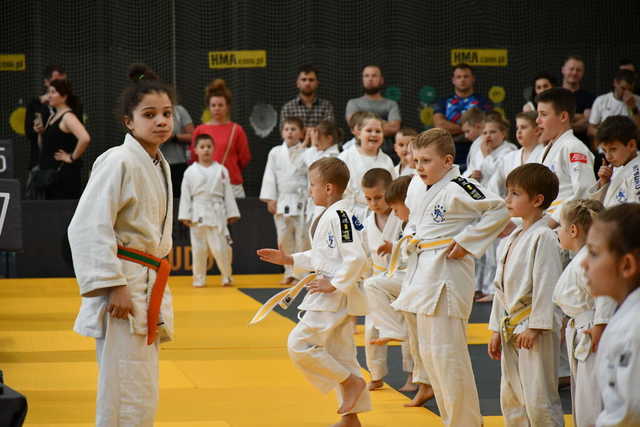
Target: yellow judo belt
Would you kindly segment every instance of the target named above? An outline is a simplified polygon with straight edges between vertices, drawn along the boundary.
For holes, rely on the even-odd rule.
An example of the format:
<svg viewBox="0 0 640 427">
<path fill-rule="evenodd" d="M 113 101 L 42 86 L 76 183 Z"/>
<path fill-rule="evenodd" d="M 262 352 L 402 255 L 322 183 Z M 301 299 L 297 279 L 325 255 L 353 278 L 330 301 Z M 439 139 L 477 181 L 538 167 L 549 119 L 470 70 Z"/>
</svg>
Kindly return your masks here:
<svg viewBox="0 0 640 427">
<path fill-rule="evenodd" d="M 160 312 L 163 296 L 171 269 L 169 262 L 165 259 L 158 258 L 154 256 L 135 249 L 118 246 L 117 257 L 122 259 L 142 265 L 156 271 L 156 279 L 152 288 L 148 303 L 147 314 L 147 344 L 150 345 L 155 341 L 158 327 L 163 323 L 159 322 Z"/>
<path fill-rule="evenodd" d="M 503 344 L 507 344 L 513 336 L 513 333 L 518 324 L 519 324 L 528 318 L 531 313 L 532 309 L 531 305 L 524 307 L 513 314 L 506 314 L 501 321 L 500 328 L 503 340 Z"/>
<path fill-rule="evenodd" d="M 392 252 L 388 270 L 386 274 L 389 277 L 393 276 L 398 269 L 402 248 L 404 244 L 423 250 L 434 249 L 447 246 L 454 240 L 452 239 L 443 239 L 430 241 L 415 239 L 414 236 L 408 235 L 402 238 L 395 244 Z"/>
<path fill-rule="evenodd" d="M 564 202 L 564 200 L 556 200 L 549 205 L 551 206 L 547 209 L 547 213 L 551 214 L 552 213 L 556 210 L 556 207 Z"/>
<path fill-rule="evenodd" d="M 249 325 L 258 323 L 264 319 L 276 306 L 280 306 L 281 308 L 286 310 L 300 293 L 304 287 L 314 280 L 320 275 L 314 273 L 306 276 L 294 286 L 279 292 L 273 296 L 264 304 L 260 307 L 249 323 Z"/>
</svg>

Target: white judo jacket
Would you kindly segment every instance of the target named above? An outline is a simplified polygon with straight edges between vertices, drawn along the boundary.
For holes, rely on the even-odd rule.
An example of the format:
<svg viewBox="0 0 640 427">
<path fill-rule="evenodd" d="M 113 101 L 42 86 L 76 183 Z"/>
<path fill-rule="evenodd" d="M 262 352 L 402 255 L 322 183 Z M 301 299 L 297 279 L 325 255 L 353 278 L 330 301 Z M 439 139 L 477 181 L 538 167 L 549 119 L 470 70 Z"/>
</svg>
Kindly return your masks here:
<svg viewBox="0 0 640 427">
<path fill-rule="evenodd" d="M 596 421 L 596 427 L 633 426 L 640 425 L 640 359 L 640 317 L 638 313 L 640 309 L 640 288 L 636 288 L 622 303 L 610 321 L 602 336 L 596 355 L 597 379 L 603 403 L 603 409 Z"/>
<path fill-rule="evenodd" d="M 265 200 L 277 200 L 277 214 L 288 216 L 295 216 L 304 214 L 305 204 L 308 195 L 307 186 L 307 168 L 302 158 L 306 149 L 300 144 L 289 148 L 285 141 L 282 144 L 271 149 L 269 153 L 265 169 L 259 198 Z"/>
<path fill-rule="evenodd" d="M 514 333 L 519 333 L 528 328 L 548 330 L 557 329 L 560 325 L 555 313 L 552 297 L 557 282 L 563 271 L 560 248 L 555 232 L 548 227 L 548 216 L 545 215 L 524 231 L 521 224 L 506 238 L 498 253 L 498 263 L 494 285 L 496 290 L 490 318 L 489 329 L 499 333 L 501 319 L 507 314 L 511 315 L 528 306 L 532 306 L 528 321 L 522 322 L 521 327 Z"/>
<path fill-rule="evenodd" d="M 311 245 L 310 250 L 292 255 L 294 262 L 293 266 L 295 274 L 311 271 L 321 274 L 330 280 L 336 291 L 329 293 L 308 293 L 298 308 L 307 311 L 326 311 L 335 312 L 346 306 L 350 315 L 364 315 L 367 311 L 367 304 L 361 281 L 363 275 L 368 268 L 368 262 L 362 239 L 361 232 L 363 225 L 347 210 L 348 202 L 341 199 L 330 206 L 319 216 L 315 220 L 310 229 Z"/>
<path fill-rule="evenodd" d="M 226 167 L 214 161 L 209 167 L 194 163 L 187 168 L 182 181 L 180 202 L 178 216 L 179 220 L 189 220 L 198 225 L 217 227 L 220 232 L 227 234 L 227 219 L 241 216 L 233 192 L 228 172 Z"/>
<path fill-rule="evenodd" d="M 572 130 L 566 130 L 557 140 L 546 146 L 541 158 L 541 163 L 548 167 L 559 179 L 559 194 L 548 211 L 555 222 L 560 223 L 560 214 L 563 204 L 570 200 L 587 198 L 589 190 L 595 184 L 594 161 L 594 156 L 583 142 L 575 137 Z"/>
<path fill-rule="evenodd" d="M 505 141 L 486 156 L 482 153 L 481 146 L 483 138 L 481 137 L 474 141 L 469 152 L 467 162 L 467 168 L 463 176 L 468 178 L 474 170 L 479 170 L 483 176 L 479 183 L 486 187 L 492 177 L 497 171 L 505 156 L 518 149 L 512 142 Z"/>
<path fill-rule="evenodd" d="M 598 183 L 594 184 L 589 191 L 590 198 L 601 201 L 605 207 L 609 207 L 625 203 L 636 203 L 640 202 L 640 156 L 636 155 L 631 161 L 622 167 L 616 168 L 610 182 L 598 189 Z"/>
<path fill-rule="evenodd" d="M 545 147 L 538 143 L 529 155 L 526 161 L 523 161 L 523 148 L 506 153 L 501 159 L 494 172 L 489 179 L 487 186 L 489 190 L 506 198 L 506 179 L 510 172 L 521 165 L 529 163 L 539 163 Z"/>
<path fill-rule="evenodd" d="M 498 196 L 488 192 L 473 181 L 460 177 L 459 169 L 455 164 L 444 177 L 428 189 L 423 183 L 413 180 L 408 188 L 407 205 L 411 210 L 410 223 L 405 230 L 405 234 L 411 233 L 411 229 L 415 228 L 415 239 L 425 242 L 431 242 L 453 239 L 478 259 L 504 228 L 509 218 L 504 201 Z M 470 314 L 475 286 L 474 269 L 474 260 L 469 255 L 457 260 L 447 259 L 445 246 L 419 252 L 416 270 L 406 276 L 401 294 L 392 305 L 395 309 L 420 314 L 430 315 L 434 313 L 442 292 L 446 287 L 449 316 L 467 320 Z M 425 190 L 423 196 L 419 196 L 420 189 Z"/>
<path fill-rule="evenodd" d="M 127 285 L 133 301 L 133 315 L 131 326 L 134 334 L 147 335 L 147 298 L 155 281 L 155 271 L 139 264 L 117 258 L 118 245 L 138 250 L 162 259 L 168 255 L 172 247 L 173 203 L 169 165 L 159 151 L 158 155 L 164 179 L 160 177 L 157 166 L 149 155 L 131 134 L 127 134 L 123 144 L 108 150 L 96 159 L 89 179 L 68 229 L 68 235 L 73 257 L 74 268 L 81 295 L 98 295 L 84 298 L 74 328 L 78 334 L 96 338 L 103 338 L 105 333 L 105 313 L 108 301 L 108 288 Z M 173 332 L 173 315 L 171 293 L 167 284 L 161 306 L 161 317 L 164 322 L 164 331 L 159 331 L 162 340 L 169 339 Z"/>
<path fill-rule="evenodd" d="M 378 229 L 375 219 L 375 215 L 372 211 L 364 223 L 364 227 L 365 243 L 367 251 L 371 259 L 373 271 L 376 274 L 387 271 L 390 255 L 378 256 L 377 249 L 387 241 L 393 243 L 402 237 L 402 222 L 395 214 L 390 213 L 383 230 Z"/>
</svg>

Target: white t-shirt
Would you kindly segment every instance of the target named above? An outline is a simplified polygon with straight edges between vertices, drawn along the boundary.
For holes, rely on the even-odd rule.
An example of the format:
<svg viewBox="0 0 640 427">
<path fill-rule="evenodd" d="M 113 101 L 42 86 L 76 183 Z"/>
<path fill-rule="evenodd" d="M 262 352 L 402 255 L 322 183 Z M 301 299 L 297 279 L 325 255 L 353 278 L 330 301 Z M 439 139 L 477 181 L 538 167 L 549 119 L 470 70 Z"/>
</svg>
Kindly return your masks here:
<svg viewBox="0 0 640 427">
<path fill-rule="evenodd" d="M 600 125 L 607 117 L 615 115 L 622 115 L 630 117 L 631 113 L 627 105 L 622 101 L 615 98 L 612 91 L 608 93 L 600 96 L 598 96 L 595 100 L 592 106 L 589 118 L 589 123 L 593 125 Z M 640 96 L 634 95 L 636 101 L 636 105 L 640 107 Z"/>
</svg>

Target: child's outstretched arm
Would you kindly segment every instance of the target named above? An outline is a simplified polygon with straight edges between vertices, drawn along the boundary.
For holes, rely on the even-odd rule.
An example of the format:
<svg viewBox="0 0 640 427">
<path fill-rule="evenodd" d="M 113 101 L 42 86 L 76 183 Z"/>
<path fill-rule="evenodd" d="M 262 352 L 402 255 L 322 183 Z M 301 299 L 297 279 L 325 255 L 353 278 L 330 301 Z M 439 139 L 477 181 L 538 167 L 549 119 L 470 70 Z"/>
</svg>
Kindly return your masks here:
<svg viewBox="0 0 640 427">
<path fill-rule="evenodd" d="M 262 262 L 263 261 L 278 265 L 293 265 L 294 261 L 292 256 L 287 254 L 280 249 L 263 248 L 258 250 L 257 254 Z"/>
</svg>

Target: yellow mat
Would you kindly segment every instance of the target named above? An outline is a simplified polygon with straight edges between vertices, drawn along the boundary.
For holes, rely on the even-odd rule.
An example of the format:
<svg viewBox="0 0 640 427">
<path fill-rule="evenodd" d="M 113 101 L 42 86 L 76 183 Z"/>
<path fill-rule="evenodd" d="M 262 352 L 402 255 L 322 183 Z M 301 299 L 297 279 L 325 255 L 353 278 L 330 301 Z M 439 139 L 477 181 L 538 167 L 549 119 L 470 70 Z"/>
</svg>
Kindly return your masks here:
<svg viewBox="0 0 640 427">
<path fill-rule="evenodd" d="M 160 398 L 156 426 L 161 427 L 317 427 L 330 425 L 337 420 L 335 394 L 322 395 L 310 386 L 288 360 L 285 340 L 294 323 L 274 313 L 259 325 L 248 327 L 247 322 L 261 304 L 240 291 L 237 287 L 278 287 L 281 275 L 236 276 L 233 288 L 220 288 L 218 277 L 209 277 L 210 286 L 199 290 L 190 286 L 191 277 L 172 277 L 170 283 L 174 297 L 176 333 L 175 341 L 162 345 L 160 365 Z M 74 279 L 6 279 L 0 281 L 0 298 L 3 308 L 0 314 L 0 367 L 4 372 L 6 383 L 25 394 L 29 403 L 29 411 L 25 426 L 81 427 L 93 425 L 97 370 L 94 341 L 71 332 L 79 302 Z M 441 426 L 438 416 L 423 408 L 404 408 L 407 398 L 386 385 L 382 390 L 371 393 L 375 411 L 362 415 L 363 425 L 370 427 L 395 426 Z M 468 325 L 469 342 L 487 343 L 488 333 L 485 324 Z M 502 425 L 500 417 L 485 417 L 485 426 Z"/>
</svg>

